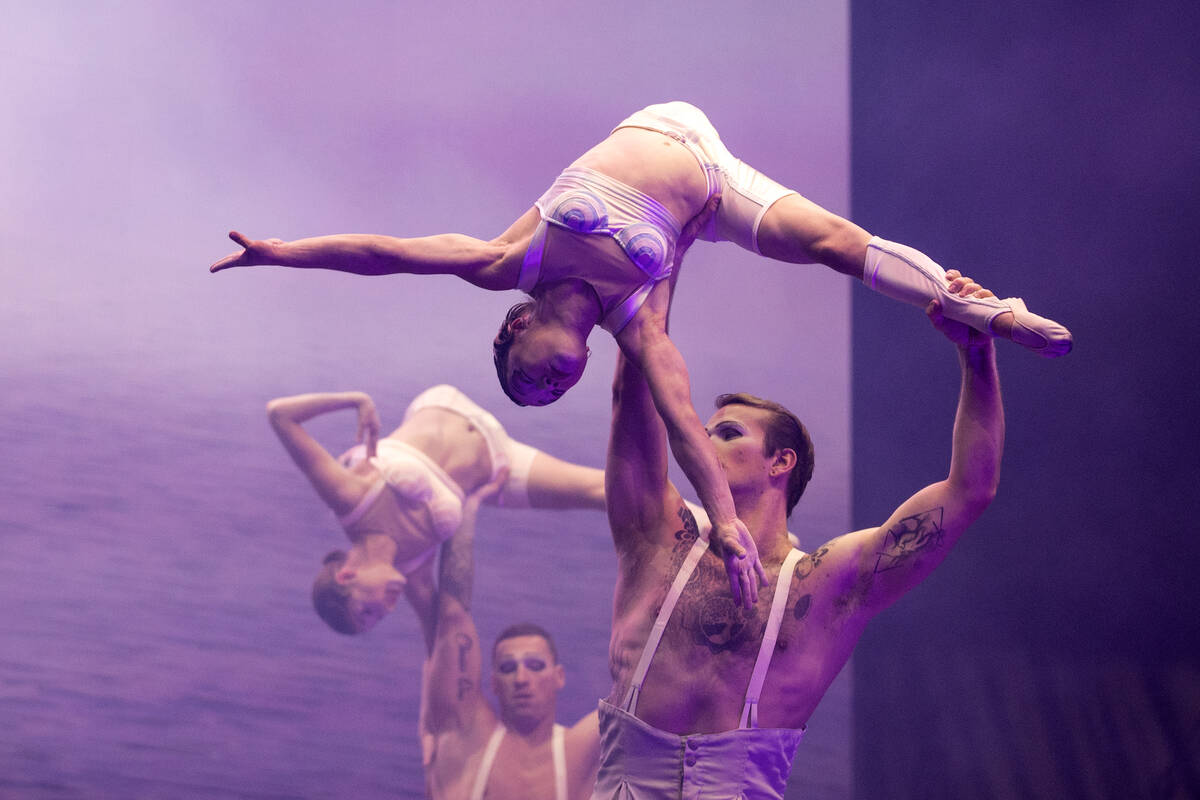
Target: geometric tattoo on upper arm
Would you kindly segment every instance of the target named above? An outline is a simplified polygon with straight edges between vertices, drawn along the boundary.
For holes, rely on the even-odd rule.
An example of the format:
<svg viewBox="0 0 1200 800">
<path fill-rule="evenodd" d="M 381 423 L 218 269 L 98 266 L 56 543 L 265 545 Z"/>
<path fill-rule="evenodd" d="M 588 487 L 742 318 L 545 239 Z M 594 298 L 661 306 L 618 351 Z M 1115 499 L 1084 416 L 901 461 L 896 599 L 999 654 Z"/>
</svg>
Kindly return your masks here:
<svg viewBox="0 0 1200 800">
<path fill-rule="evenodd" d="M 879 552 L 874 571 L 878 573 L 898 567 L 924 550 L 940 546 L 943 540 L 944 532 L 941 526 L 943 515 L 943 507 L 938 507 L 901 519 L 896 526 L 887 532 L 883 550 Z"/>
</svg>

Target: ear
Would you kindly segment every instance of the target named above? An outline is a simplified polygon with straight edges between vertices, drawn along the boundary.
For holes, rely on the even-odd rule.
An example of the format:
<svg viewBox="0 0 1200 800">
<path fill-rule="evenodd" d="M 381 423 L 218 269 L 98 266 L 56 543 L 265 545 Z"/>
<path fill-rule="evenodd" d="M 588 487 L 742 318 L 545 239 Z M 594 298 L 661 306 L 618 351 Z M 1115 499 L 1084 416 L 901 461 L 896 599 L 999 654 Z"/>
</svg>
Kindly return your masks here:
<svg viewBox="0 0 1200 800">
<path fill-rule="evenodd" d="M 385 587 L 384 604 L 389 612 L 394 610 L 405 588 L 406 580 L 390 580 Z"/>
<path fill-rule="evenodd" d="M 347 566 L 343 566 L 335 572 L 334 578 L 336 582 L 343 585 L 353 581 L 356 577 L 356 571 L 354 568 Z"/>
<path fill-rule="evenodd" d="M 556 685 L 557 689 L 560 690 L 564 688 L 565 684 L 565 670 L 562 664 L 556 664 L 553 669 L 554 669 Z"/>
<path fill-rule="evenodd" d="M 510 324 L 510 330 L 515 334 L 520 331 L 528 329 L 532 323 L 533 313 L 531 309 L 512 320 Z"/>
<path fill-rule="evenodd" d="M 798 459 L 797 455 L 793 449 L 789 448 L 783 448 L 776 451 L 770 467 L 770 473 L 771 477 L 776 477 L 785 475 L 789 472 L 796 466 Z"/>
</svg>

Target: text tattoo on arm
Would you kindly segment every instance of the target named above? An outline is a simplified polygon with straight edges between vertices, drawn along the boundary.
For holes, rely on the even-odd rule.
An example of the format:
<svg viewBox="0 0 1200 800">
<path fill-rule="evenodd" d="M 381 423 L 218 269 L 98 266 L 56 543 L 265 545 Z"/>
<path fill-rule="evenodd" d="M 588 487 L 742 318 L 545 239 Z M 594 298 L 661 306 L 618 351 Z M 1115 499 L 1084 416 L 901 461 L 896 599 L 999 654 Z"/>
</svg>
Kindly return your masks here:
<svg viewBox="0 0 1200 800">
<path fill-rule="evenodd" d="M 472 638 L 464 634 L 458 633 L 455 640 L 458 648 L 458 666 L 461 675 L 465 675 L 468 668 L 468 655 L 473 645 Z M 460 701 L 474 688 L 473 681 L 466 677 L 460 676 L 457 682 L 457 697 Z"/>
<path fill-rule="evenodd" d="M 945 534 L 941 526 L 943 511 L 941 506 L 902 519 L 886 533 L 883 549 L 878 552 L 875 568 L 876 573 L 883 572 L 903 565 L 924 551 L 939 547 L 942 543 Z"/>
</svg>

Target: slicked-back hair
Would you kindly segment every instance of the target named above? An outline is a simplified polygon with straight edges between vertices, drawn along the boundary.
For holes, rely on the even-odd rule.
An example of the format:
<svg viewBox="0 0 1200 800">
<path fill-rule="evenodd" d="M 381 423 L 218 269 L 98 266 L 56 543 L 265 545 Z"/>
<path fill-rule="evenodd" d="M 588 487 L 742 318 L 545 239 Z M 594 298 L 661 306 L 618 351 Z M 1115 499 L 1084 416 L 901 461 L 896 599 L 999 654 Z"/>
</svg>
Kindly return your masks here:
<svg viewBox="0 0 1200 800">
<path fill-rule="evenodd" d="M 802 495 L 812 475 L 814 463 L 814 452 L 812 442 L 807 430 L 798 417 L 781 404 L 746 393 L 730 393 L 718 396 L 715 401 L 716 408 L 737 404 L 765 410 L 769 413 L 764 439 L 765 456 L 770 456 L 778 450 L 791 449 L 797 454 L 797 461 L 788 478 L 786 511 L 789 516 Z"/>
<path fill-rule="evenodd" d="M 545 640 L 555 663 L 558 664 L 558 656 L 556 646 L 552 637 L 543 627 L 531 622 L 521 622 L 509 626 L 500 632 L 493 643 L 493 661 L 499 643 L 505 640 L 525 636 L 538 636 Z"/>
<path fill-rule="evenodd" d="M 514 323 L 517 319 L 532 313 L 535 305 L 534 301 L 530 300 L 515 304 L 508 311 L 493 342 L 493 350 L 494 362 L 500 384 L 505 394 L 518 406 L 527 405 L 513 394 L 509 381 L 509 371 L 508 366 L 509 352 L 515 338 Z"/>
<path fill-rule="evenodd" d="M 313 606 L 317 613 L 334 631 L 347 635 L 355 635 L 361 632 L 349 608 L 350 589 L 336 580 L 336 573 L 344 564 L 347 558 L 346 551 L 336 550 L 327 554 L 323 560 L 321 568 L 313 582 L 312 593 Z"/>
</svg>

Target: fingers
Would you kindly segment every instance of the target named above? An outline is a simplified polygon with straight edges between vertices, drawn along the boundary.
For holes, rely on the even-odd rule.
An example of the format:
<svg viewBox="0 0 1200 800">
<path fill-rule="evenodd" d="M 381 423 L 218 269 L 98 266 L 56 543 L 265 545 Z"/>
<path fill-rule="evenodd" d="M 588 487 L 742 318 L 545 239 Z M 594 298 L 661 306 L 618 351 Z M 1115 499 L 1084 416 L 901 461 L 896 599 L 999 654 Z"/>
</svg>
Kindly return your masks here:
<svg viewBox="0 0 1200 800">
<path fill-rule="evenodd" d="M 731 591 L 735 604 L 739 605 L 743 604 L 739 573 L 735 570 L 729 570 L 729 574 Z"/>
<path fill-rule="evenodd" d="M 757 583 L 754 579 L 754 574 L 749 568 L 740 574 L 740 579 L 742 583 L 742 594 L 744 607 L 751 608 L 757 603 L 758 595 L 757 589 L 758 589 Z"/>
<path fill-rule="evenodd" d="M 972 279 L 962 275 L 956 270 L 947 270 L 946 275 L 948 282 L 948 291 L 952 294 L 962 297 L 969 297 L 986 298 L 995 296 L 993 292 L 983 287 Z"/>
<path fill-rule="evenodd" d="M 233 267 L 242 266 L 242 260 L 245 254 L 245 250 L 250 247 L 251 242 L 248 238 L 236 231 L 230 231 L 228 237 L 243 248 L 242 252 L 229 255 L 213 263 L 209 268 L 210 273 L 215 273 Z"/>
</svg>

